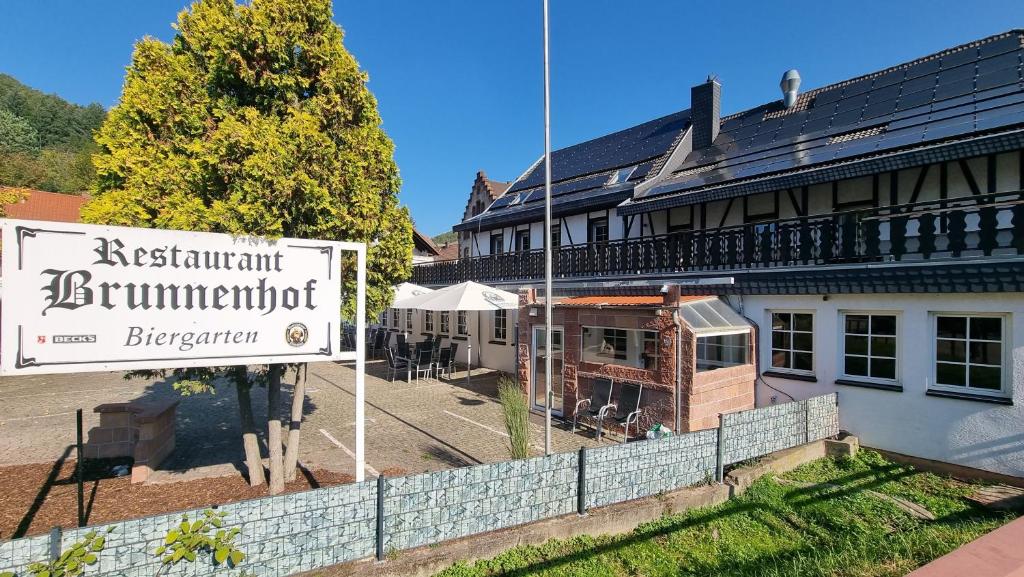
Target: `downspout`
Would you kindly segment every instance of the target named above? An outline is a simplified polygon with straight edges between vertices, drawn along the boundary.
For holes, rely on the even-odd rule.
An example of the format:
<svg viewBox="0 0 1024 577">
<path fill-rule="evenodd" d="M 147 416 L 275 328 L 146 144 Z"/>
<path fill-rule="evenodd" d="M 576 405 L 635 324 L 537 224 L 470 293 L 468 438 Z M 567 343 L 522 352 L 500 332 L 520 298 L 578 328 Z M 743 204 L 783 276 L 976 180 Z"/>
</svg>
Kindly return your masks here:
<svg viewBox="0 0 1024 577">
<path fill-rule="evenodd" d="M 682 321 L 677 307 L 672 314 L 673 323 L 676 329 L 676 341 L 675 358 L 676 362 L 675 373 L 675 381 L 674 434 L 679 434 L 681 430 L 681 401 L 682 381 L 681 377 L 682 361 L 681 351 L 682 337 Z"/>
</svg>

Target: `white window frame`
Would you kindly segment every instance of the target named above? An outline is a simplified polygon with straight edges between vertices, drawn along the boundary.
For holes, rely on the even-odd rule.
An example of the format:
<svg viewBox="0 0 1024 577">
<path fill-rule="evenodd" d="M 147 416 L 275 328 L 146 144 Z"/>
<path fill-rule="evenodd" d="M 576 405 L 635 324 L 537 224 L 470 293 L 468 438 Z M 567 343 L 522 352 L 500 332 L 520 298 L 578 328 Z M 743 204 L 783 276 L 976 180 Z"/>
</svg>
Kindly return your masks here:
<svg viewBox="0 0 1024 577">
<path fill-rule="evenodd" d="M 1012 375 L 1013 363 L 1012 352 L 1013 348 L 1011 340 L 1013 334 L 1011 325 L 1012 319 L 1011 313 L 987 312 L 940 311 L 929 311 L 930 331 L 930 377 L 928 383 L 928 389 L 937 391 L 998 398 L 1012 398 L 1013 379 Z M 945 385 L 937 383 L 937 343 L 938 339 L 937 328 L 937 319 L 942 316 L 997 318 L 1002 319 L 1001 351 L 1002 355 L 1001 388 L 997 390 L 975 388 L 968 386 Z M 970 367 L 969 326 L 968 326 L 966 354 L 966 365 Z"/>
<path fill-rule="evenodd" d="M 495 310 L 492 316 L 492 334 L 493 340 L 498 341 L 505 342 L 507 339 L 508 311 L 504 309 Z M 501 314 L 502 321 L 500 335 L 499 332 L 499 323 L 498 325 L 499 314 Z"/>
<path fill-rule="evenodd" d="M 425 332 L 433 333 L 434 329 L 434 311 L 423 311 L 423 328 Z"/>
<path fill-rule="evenodd" d="M 440 334 L 445 335 L 450 334 L 450 311 L 440 311 Z"/>
<path fill-rule="evenodd" d="M 399 319 L 400 313 L 399 309 L 394 308 L 390 310 L 393 312 L 391 316 L 392 326 L 394 329 L 398 329 L 399 325 Z"/>
<path fill-rule="evenodd" d="M 468 313 L 465 311 L 456 311 L 456 334 L 460 336 L 468 336 Z"/>
<path fill-rule="evenodd" d="M 598 325 L 580 325 L 580 340 L 579 357 L 581 362 L 587 362 L 596 364 L 620 366 L 640 370 L 645 370 L 655 372 L 661 365 L 662 358 L 660 354 L 660 331 L 652 329 L 618 327 Z M 647 369 L 643 367 L 634 366 L 627 363 L 629 359 L 611 359 L 610 361 L 600 362 L 592 360 L 586 360 L 583 358 L 584 352 L 584 329 L 591 329 L 629 331 L 634 331 L 642 333 L 640 340 L 642 350 L 647 338 L 646 333 L 654 333 L 655 351 L 654 355 L 655 363 L 654 368 Z M 643 352 L 641 349 L 641 359 Z"/>
<path fill-rule="evenodd" d="M 897 385 L 901 383 L 902 333 L 902 316 L 899 311 L 887 310 L 839 310 L 839 342 L 837 347 L 838 353 L 838 373 L 840 378 L 853 381 L 893 385 Z M 896 341 L 895 356 L 895 367 L 894 378 L 890 379 L 859 375 L 847 375 L 845 362 L 846 352 L 845 346 L 846 338 L 846 315 L 889 316 L 895 317 L 895 336 Z M 869 368 L 871 355 L 866 355 L 869 360 Z M 870 335 L 869 333 L 869 348 L 870 346 Z"/>
<path fill-rule="evenodd" d="M 805 309 L 766 309 L 767 319 L 767 344 L 763 348 L 766 356 L 765 371 L 805 376 L 816 376 L 818 353 L 816 344 L 817 318 L 817 311 Z M 772 319 L 775 313 L 786 314 L 810 314 L 812 319 L 811 336 L 812 340 L 811 347 L 812 362 L 810 370 L 776 367 L 772 365 L 772 356 L 773 346 L 772 337 L 774 333 Z M 789 352 L 794 352 L 792 338 L 791 337 Z M 790 335 L 793 332 L 791 328 Z"/>
<path fill-rule="evenodd" d="M 413 331 L 413 318 L 412 309 L 406 309 L 406 314 L 405 325 L 407 331 Z"/>
<path fill-rule="evenodd" d="M 719 369 L 752 364 L 750 351 L 753 334 L 748 328 L 744 330 L 733 330 L 709 332 L 704 334 L 695 334 L 694 339 L 694 373 L 703 372 L 708 372 Z M 700 339 L 705 338 L 723 336 L 731 336 L 734 335 L 747 335 L 746 354 L 746 362 L 732 365 L 716 367 L 712 369 L 706 369 L 702 371 L 697 369 L 697 362 L 699 358 Z"/>
</svg>

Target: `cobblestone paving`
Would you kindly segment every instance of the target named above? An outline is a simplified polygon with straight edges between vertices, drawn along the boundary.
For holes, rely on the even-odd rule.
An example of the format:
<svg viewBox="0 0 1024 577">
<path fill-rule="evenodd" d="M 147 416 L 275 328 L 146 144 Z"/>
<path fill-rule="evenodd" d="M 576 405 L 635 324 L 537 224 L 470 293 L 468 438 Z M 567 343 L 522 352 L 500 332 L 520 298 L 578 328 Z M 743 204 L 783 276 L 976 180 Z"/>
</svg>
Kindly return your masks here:
<svg viewBox="0 0 1024 577">
<path fill-rule="evenodd" d="M 231 387 L 219 387 L 215 395 L 179 397 L 168 381 L 123 380 L 121 372 L 0 378 L 0 398 L 4 399 L 0 422 L 0 465 L 45 462 L 60 458 L 75 439 L 75 410 L 83 407 L 86 431 L 99 422 L 92 409 L 99 404 L 145 398 L 181 398 L 177 419 L 177 449 L 164 467 L 178 472 L 207 466 L 223 475 L 225 464 L 237 464 L 242 458 L 236 399 Z M 457 372 L 452 382 L 431 380 L 389 382 L 383 379 L 383 361 L 368 362 L 366 450 L 368 472 L 413 473 L 508 459 L 508 451 L 494 374 L 475 372 L 469 387 Z M 354 450 L 354 371 L 351 364 L 319 363 L 310 365 L 300 458 L 309 466 L 350 473 L 355 463 L 349 453 Z M 590 436 L 573 435 L 557 421 L 552 433 L 554 451 L 572 451 L 581 445 L 596 446 Z M 535 453 L 543 453 L 543 419 L 535 414 L 531 423 Z M 253 391 L 254 412 L 260 420 L 266 413 L 266 392 L 259 388 Z M 286 386 L 282 404 L 286 413 L 290 402 L 290 386 Z"/>
</svg>

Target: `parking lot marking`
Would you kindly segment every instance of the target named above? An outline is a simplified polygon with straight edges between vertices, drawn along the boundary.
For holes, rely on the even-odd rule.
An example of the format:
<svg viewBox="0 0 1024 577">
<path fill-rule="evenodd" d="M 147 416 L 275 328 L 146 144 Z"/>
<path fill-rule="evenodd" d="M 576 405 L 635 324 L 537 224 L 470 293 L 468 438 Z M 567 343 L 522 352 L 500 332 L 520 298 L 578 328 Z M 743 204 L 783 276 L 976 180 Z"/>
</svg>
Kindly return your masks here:
<svg viewBox="0 0 1024 577">
<path fill-rule="evenodd" d="M 343 444 L 335 438 L 327 431 L 322 428 L 318 430 L 331 442 L 338 447 L 351 458 L 355 459 L 355 454 Z M 368 464 L 364 464 L 365 470 L 373 476 L 380 476 L 380 473 Z"/>
<path fill-rule="evenodd" d="M 443 412 L 448 415 L 459 419 L 485 429 L 494 433 L 498 434 L 507 438 L 509 436 L 506 432 L 495 429 L 489 426 L 475 421 L 466 417 L 444 410 Z"/>
<path fill-rule="evenodd" d="M 60 416 L 72 415 L 76 413 L 76 411 L 71 411 L 69 412 L 65 412 L 53 413 L 29 416 L 23 417 L 19 417 L 4 419 L 0 422 L 0 424 L 5 424 L 10 422 L 30 420 L 48 418 Z"/>
</svg>

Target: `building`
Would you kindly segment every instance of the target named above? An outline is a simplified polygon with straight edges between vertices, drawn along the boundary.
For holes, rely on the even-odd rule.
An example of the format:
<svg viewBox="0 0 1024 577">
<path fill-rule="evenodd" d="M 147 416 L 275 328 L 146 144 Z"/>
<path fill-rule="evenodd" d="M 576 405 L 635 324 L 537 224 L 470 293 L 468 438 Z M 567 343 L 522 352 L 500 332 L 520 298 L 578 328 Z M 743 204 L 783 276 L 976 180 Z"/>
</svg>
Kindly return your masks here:
<svg viewBox="0 0 1024 577">
<path fill-rule="evenodd" d="M 413 255 L 412 260 L 413 264 L 427 262 L 431 262 L 437 259 L 440 254 L 440 250 L 430 237 L 413 228 Z"/>
<path fill-rule="evenodd" d="M 713 78 L 691 89 L 691 108 L 552 153 L 555 300 L 588 295 L 652 295 L 677 285 L 683 295 L 718 295 L 758 327 L 755 358 L 758 406 L 837 391 L 842 401 L 842 427 L 856 433 L 864 444 L 893 452 L 1024 477 L 1024 92 L 1024 31 L 1014 30 L 830 85 L 800 92 L 797 72 L 787 72 L 781 84 L 784 94 L 752 109 L 720 116 L 721 83 Z M 468 258 L 416 266 L 412 281 L 429 286 L 474 280 L 508 289 L 537 289 L 543 280 L 543 165 L 538 159 L 487 209 L 455 226 L 471 249 Z"/>
<path fill-rule="evenodd" d="M 17 189 L 24 193 L 23 199 L 17 203 L 5 205 L 4 210 L 7 217 L 18 219 L 63 222 L 80 222 L 81 218 L 80 214 L 82 205 L 88 201 L 88 196 L 57 193 L 25 189 Z"/>
<path fill-rule="evenodd" d="M 477 172 L 464 212 L 463 223 L 475 218 L 483 213 L 493 202 L 504 194 L 509 187 L 511 183 L 492 180 L 488 179 L 483 170 Z M 471 229 L 464 229 L 459 232 L 459 254 L 466 258 L 483 253 L 473 246 L 477 243 L 477 237 L 471 233 Z"/>
</svg>

